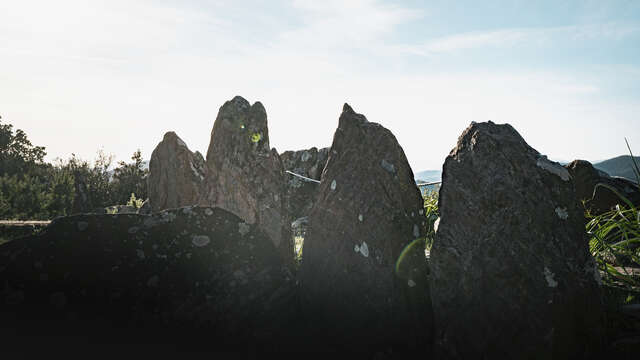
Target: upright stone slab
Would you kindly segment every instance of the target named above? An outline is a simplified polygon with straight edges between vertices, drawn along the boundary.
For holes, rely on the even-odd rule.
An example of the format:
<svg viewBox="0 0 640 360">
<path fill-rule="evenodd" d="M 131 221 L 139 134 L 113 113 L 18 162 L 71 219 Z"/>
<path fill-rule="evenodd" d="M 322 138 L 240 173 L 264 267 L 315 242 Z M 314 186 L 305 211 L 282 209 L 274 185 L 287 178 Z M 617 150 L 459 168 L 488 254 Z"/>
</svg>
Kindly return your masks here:
<svg viewBox="0 0 640 360">
<path fill-rule="evenodd" d="M 425 219 L 421 194 L 415 184 L 413 174 L 402 149 L 391 132 L 379 124 L 368 122 L 365 116 L 356 113 L 345 103 L 318 191 L 317 200 L 309 216 L 309 228 L 304 244 L 300 276 L 302 305 L 308 321 L 318 331 L 317 338 L 328 344 L 343 344 L 350 350 L 366 351 L 375 347 L 402 344 L 403 349 L 413 346 L 424 346 L 429 335 L 430 312 L 423 241 L 415 241 L 424 235 Z"/>
<path fill-rule="evenodd" d="M 192 153 L 183 141 L 173 132 L 167 132 L 160 143 L 155 148 L 150 159 L 148 180 L 149 201 L 153 211 L 159 211 L 165 209 L 197 204 L 200 198 L 200 188 L 205 176 L 204 159 L 199 152 Z"/>
<path fill-rule="evenodd" d="M 510 124 L 498 125 L 489 123 L 474 123 L 464 131 L 443 166 L 443 179 L 439 200 L 440 221 L 430 258 L 431 273 L 430 279 L 435 325 L 435 344 L 440 358 L 453 359 L 578 359 L 589 358 L 598 350 L 601 338 L 601 305 L 598 273 L 587 247 L 583 210 L 578 201 L 569 172 L 559 164 L 550 161 L 528 145 Z"/>
<path fill-rule="evenodd" d="M 291 222 L 308 215 L 314 203 L 318 188 L 318 184 L 287 173 L 285 173 L 286 197 L 286 205 L 289 218 Z M 329 148 L 323 148 L 318 150 L 315 146 L 310 149 L 295 151 L 286 151 L 280 155 L 285 170 L 319 181 L 328 158 Z"/>
<path fill-rule="evenodd" d="M 213 127 L 206 160 L 207 176 L 204 186 L 202 204 L 218 206 L 234 213 L 249 223 L 256 224 L 264 230 L 282 255 L 293 261 L 293 247 L 285 207 L 284 184 L 284 171 L 279 155 L 275 149 L 270 149 L 266 110 L 259 101 L 251 105 L 239 95 L 221 107 Z"/>
</svg>

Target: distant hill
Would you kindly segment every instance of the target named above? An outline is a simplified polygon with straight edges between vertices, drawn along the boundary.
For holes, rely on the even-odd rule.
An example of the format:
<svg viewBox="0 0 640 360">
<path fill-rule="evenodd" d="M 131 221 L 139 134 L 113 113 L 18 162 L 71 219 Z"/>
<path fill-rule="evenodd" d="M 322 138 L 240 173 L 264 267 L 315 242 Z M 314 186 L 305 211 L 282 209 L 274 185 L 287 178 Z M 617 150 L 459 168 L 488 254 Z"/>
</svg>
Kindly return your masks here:
<svg viewBox="0 0 640 360">
<path fill-rule="evenodd" d="M 623 155 L 610 159 L 593 164 L 594 167 L 605 172 L 611 176 L 617 176 L 624 177 L 631 180 L 636 181 L 636 177 L 634 172 L 632 160 L 630 155 Z M 635 160 L 640 168 L 640 157 L 634 157 Z"/>
<path fill-rule="evenodd" d="M 442 173 L 441 170 L 427 170 L 419 172 L 418 172 L 414 174 L 414 177 L 417 182 L 432 182 L 441 181 L 441 177 Z"/>
</svg>

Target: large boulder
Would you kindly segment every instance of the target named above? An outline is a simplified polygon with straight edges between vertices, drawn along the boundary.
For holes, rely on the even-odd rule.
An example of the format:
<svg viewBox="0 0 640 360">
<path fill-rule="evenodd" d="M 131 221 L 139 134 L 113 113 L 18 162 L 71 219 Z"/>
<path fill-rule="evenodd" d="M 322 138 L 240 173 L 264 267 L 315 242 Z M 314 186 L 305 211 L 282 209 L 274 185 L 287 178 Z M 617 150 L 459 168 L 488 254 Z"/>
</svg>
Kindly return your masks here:
<svg viewBox="0 0 640 360">
<path fill-rule="evenodd" d="M 314 203 L 318 188 L 318 184 L 287 173 L 285 174 L 286 194 L 286 207 L 290 222 L 308 216 Z M 318 150 L 315 146 L 310 149 L 295 151 L 286 151 L 280 155 L 284 169 L 311 179 L 319 181 L 323 170 L 328 158 L 329 148 L 323 148 Z"/>
<path fill-rule="evenodd" d="M 12 346 L 12 340 L 23 340 L 28 343 L 67 333 L 74 343 L 66 344 L 63 337 L 51 342 L 63 341 L 66 352 L 95 341 L 97 345 L 123 342 L 187 344 L 209 351 L 244 351 L 262 345 L 269 347 L 277 341 L 287 342 L 282 334 L 292 327 L 294 290 L 292 277 L 266 234 L 255 226 L 222 209 L 205 207 L 186 207 L 145 215 L 80 215 L 55 219 L 40 235 L 12 241 L 0 247 L 0 331 L 7 346 Z M 5 337 L 8 329 L 14 337 Z"/>
<path fill-rule="evenodd" d="M 631 202 L 636 206 L 640 205 L 640 189 L 637 184 L 630 180 L 620 177 L 612 177 L 604 172 L 593 167 L 592 164 L 584 160 L 576 160 L 565 166 L 572 177 L 576 191 L 579 200 L 584 201 L 585 208 L 590 211 L 592 215 L 598 215 L 610 210 L 618 204 L 627 204 L 620 196 L 621 195 Z M 600 186 L 596 189 L 596 184 L 602 184 L 606 186 Z"/>
<path fill-rule="evenodd" d="M 424 347 L 429 337 L 430 310 L 423 239 L 426 219 L 423 210 L 423 201 L 404 153 L 393 134 L 381 125 L 372 123 L 345 104 L 318 190 L 318 196 L 309 216 L 309 228 L 305 240 L 300 274 L 302 307 L 307 321 L 313 324 L 319 338 L 327 344 L 343 344 L 347 348 L 366 351 L 377 348 L 402 344 L 397 350 Z"/>
<path fill-rule="evenodd" d="M 584 214 L 575 192 L 572 178 L 564 167 L 548 160 L 528 145 L 512 126 L 489 123 L 473 123 L 464 131 L 443 166 L 443 179 L 439 200 L 440 220 L 430 257 L 430 282 L 436 333 L 435 342 L 437 353 L 441 358 L 462 359 L 544 359 L 587 359 L 598 351 L 602 338 L 600 278 L 593 259 L 587 249 Z"/>
<path fill-rule="evenodd" d="M 280 157 L 275 149 L 270 149 L 266 110 L 259 101 L 251 105 L 243 97 L 236 96 L 221 107 L 214 124 L 206 159 L 207 176 L 203 188 L 202 204 L 220 207 L 232 212 L 251 224 L 256 224 L 265 231 L 271 241 L 279 250 L 284 257 L 293 261 L 293 246 L 285 207 L 284 172 Z"/>
<path fill-rule="evenodd" d="M 183 141 L 173 132 L 167 132 L 160 143 L 156 147 L 153 152 L 149 164 L 148 188 L 149 200 L 153 212 L 168 209 L 197 204 L 200 198 L 200 189 L 205 177 L 204 159 L 199 152 L 191 152 Z"/>
</svg>

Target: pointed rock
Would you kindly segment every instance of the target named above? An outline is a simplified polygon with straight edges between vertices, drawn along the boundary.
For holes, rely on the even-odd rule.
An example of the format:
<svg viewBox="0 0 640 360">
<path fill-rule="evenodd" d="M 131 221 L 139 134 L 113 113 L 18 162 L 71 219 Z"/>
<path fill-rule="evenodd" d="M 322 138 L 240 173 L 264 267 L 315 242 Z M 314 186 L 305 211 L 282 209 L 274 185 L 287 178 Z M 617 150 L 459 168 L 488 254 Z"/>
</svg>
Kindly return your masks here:
<svg viewBox="0 0 640 360">
<path fill-rule="evenodd" d="M 234 213 L 249 223 L 256 223 L 266 232 L 273 243 L 281 252 L 283 256 L 293 259 L 293 247 L 285 207 L 284 180 L 284 170 L 279 156 L 275 149 L 270 149 L 266 112 L 262 104 L 257 102 L 250 106 L 248 101 L 237 95 L 221 107 L 214 124 L 206 160 L 207 176 L 203 189 L 203 198 L 200 203 L 205 205 L 218 206 Z"/>
<path fill-rule="evenodd" d="M 434 316 L 436 355 L 448 359 L 506 358 L 514 359 L 589 358 L 598 350 L 601 337 L 601 306 L 598 271 L 587 247 L 584 215 L 575 193 L 573 181 L 567 170 L 559 164 L 550 161 L 529 146 L 512 126 L 489 123 L 473 123 L 461 135 L 456 146 L 445 160 L 439 200 L 440 221 L 430 256 L 430 282 Z"/>
<path fill-rule="evenodd" d="M 150 204 L 153 211 L 159 211 L 164 209 L 175 208 L 187 205 L 193 205 L 197 203 L 200 196 L 200 188 L 205 176 L 204 160 L 199 152 L 192 153 L 183 141 L 173 132 L 167 132 L 162 140 L 153 151 L 149 165 L 148 187 Z"/>
<path fill-rule="evenodd" d="M 309 216 L 309 229 L 305 238 L 300 276 L 303 311 L 318 330 L 320 337 L 332 344 L 359 344 L 363 349 L 399 343 L 411 346 L 423 346 L 429 334 L 430 314 L 423 240 L 415 240 L 424 236 L 425 218 L 422 211 L 423 201 L 404 153 L 393 134 L 381 125 L 370 122 L 345 104 L 321 180 L 316 200 Z"/>
</svg>

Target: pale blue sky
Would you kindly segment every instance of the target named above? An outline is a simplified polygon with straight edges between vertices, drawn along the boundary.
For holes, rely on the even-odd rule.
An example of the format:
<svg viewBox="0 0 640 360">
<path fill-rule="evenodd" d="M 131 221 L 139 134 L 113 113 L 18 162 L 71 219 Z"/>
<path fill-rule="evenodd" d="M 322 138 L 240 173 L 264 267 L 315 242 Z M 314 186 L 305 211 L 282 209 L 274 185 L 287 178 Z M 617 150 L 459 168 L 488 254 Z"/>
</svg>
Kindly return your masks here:
<svg viewBox="0 0 640 360">
<path fill-rule="evenodd" d="M 264 104 L 269 115 L 271 145 L 280 151 L 330 145 L 343 102 L 349 102 L 356 110 L 393 131 L 415 171 L 439 168 L 464 128 L 473 120 L 512 124 L 532 147 L 554 159 L 565 160 L 580 158 L 594 161 L 626 153 L 625 136 L 640 155 L 640 1 L 460 1 L 318 1 L 304 0 L 282 1 L 88 1 L 15 1 L 0 2 L 0 116 L 28 133 L 35 144 L 47 146 L 49 160 L 74 154 L 92 160 L 99 148 L 116 155 L 117 160 L 126 160 L 137 147 L 147 159 L 166 131 L 175 131 L 192 149 L 206 153 L 211 129 L 219 106 L 237 94 Z"/>
</svg>

